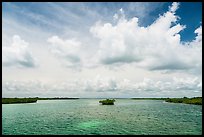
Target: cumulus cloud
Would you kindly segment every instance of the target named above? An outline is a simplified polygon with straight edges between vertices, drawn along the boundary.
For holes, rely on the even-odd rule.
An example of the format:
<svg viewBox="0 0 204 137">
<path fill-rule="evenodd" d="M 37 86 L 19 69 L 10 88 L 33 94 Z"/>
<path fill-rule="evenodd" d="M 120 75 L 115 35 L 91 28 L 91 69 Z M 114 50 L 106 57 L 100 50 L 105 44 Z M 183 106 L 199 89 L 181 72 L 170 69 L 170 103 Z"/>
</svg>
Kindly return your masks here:
<svg viewBox="0 0 204 137">
<path fill-rule="evenodd" d="M 84 81 L 82 86 L 84 87 L 83 90 L 88 91 L 106 92 L 110 92 L 118 90 L 117 89 L 117 83 L 115 79 L 116 78 L 108 77 L 102 77 L 99 75 L 97 75 L 95 79 L 91 80 L 86 80 Z"/>
<path fill-rule="evenodd" d="M 65 61 L 66 59 L 66 66 L 69 67 L 80 66 L 81 61 L 80 57 L 80 53 L 81 43 L 75 39 L 70 39 L 64 40 L 60 38 L 57 36 L 53 36 L 47 39 L 48 42 L 52 44 L 51 45 L 50 49 L 53 54 L 54 54 L 58 57 L 63 58 Z"/>
<path fill-rule="evenodd" d="M 82 67 L 98 66 L 105 65 L 109 67 L 117 65 L 118 66 L 126 64 L 132 65 L 136 67 L 144 68 L 151 71 L 162 71 L 166 72 L 181 71 L 186 70 L 192 73 L 200 73 L 201 71 L 202 59 L 201 61 L 202 53 L 202 26 L 195 30 L 196 36 L 195 40 L 188 42 L 182 42 L 180 39 L 180 32 L 187 27 L 178 23 L 180 17 L 176 15 L 176 11 L 179 7 L 179 3 L 173 2 L 168 11 L 162 15 L 161 15 L 150 25 L 146 27 L 140 26 L 139 27 L 138 22 L 139 18 L 135 17 L 126 20 L 125 12 L 122 8 L 112 17 L 117 23 L 104 23 L 98 22 L 90 28 L 90 32 L 98 41 L 94 48 L 88 44 L 83 43 L 78 40 L 74 39 L 70 39 L 64 40 L 55 35 L 47 40 L 52 46 L 51 51 L 56 55 L 63 58 L 65 60 L 64 64 L 68 64 L 65 66 L 71 67 L 75 66 Z"/>
<path fill-rule="evenodd" d="M 2 49 L 2 62 L 3 66 L 11 66 L 28 67 L 35 67 L 36 65 L 35 59 L 33 57 L 31 52 L 28 47 L 29 43 L 28 43 L 21 39 L 21 37 L 17 35 L 14 35 L 13 37 L 13 41 L 11 46 L 3 46 Z"/>
<path fill-rule="evenodd" d="M 124 10 L 120 9 L 119 13 L 114 15 L 114 19 L 119 21 L 115 25 L 108 23 L 102 24 L 98 23 L 90 28 L 90 32 L 97 38 L 99 39 L 99 47 L 96 58 L 98 58 L 99 62 L 106 65 L 120 64 L 129 63 L 127 64 L 133 63 L 137 66 L 151 70 L 189 70 L 201 67 L 201 58 L 202 54 L 201 50 L 196 50 L 195 47 L 198 46 L 201 48 L 202 42 L 201 38 L 202 36 L 201 29 L 202 31 L 202 25 L 194 32 L 198 34 L 195 41 L 187 43 L 192 46 L 186 46 L 186 43 L 182 43 L 180 39 L 180 32 L 187 27 L 178 23 L 179 17 L 175 15 L 178 8 L 179 4 L 174 2 L 167 12 L 162 15 L 154 22 L 150 25 L 146 27 L 142 27 L 138 25 L 138 18 L 134 17 L 129 20 L 125 19 Z"/>
<path fill-rule="evenodd" d="M 28 81 L 24 82 L 16 81 L 7 81 L 2 83 L 3 96 L 19 95 L 23 96 L 48 96 L 46 95 L 53 96 L 67 96 L 98 97 L 102 94 L 106 94 L 106 96 L 112 95 L 120 97 L 124 97 L 124 95 L 131 97 L 143 96 L 150 97 L 169 97 L 173 95 L 180 96 L 202 96 L 202 80 L 196 77 L 181 77 L 183 78 L 174 77 L 167 81 L 156 80 L 147 78 L 140 82 L 137 82 L 126 79 L 118 80 L 113 77 L 103 77 L 98 75 L 93 79 L 85 79 L 87 80 L 80 79 L 76 79 L 71 81 L 51 83 L 45 83 L 38 81 Z"/>
<path fill-rule="evenodd" d="M 175 12 L 178 8 L 179 4 L 178 2 L 173 2 L 171 7 L 169 7 L 171 12 Z"/>
</svg>

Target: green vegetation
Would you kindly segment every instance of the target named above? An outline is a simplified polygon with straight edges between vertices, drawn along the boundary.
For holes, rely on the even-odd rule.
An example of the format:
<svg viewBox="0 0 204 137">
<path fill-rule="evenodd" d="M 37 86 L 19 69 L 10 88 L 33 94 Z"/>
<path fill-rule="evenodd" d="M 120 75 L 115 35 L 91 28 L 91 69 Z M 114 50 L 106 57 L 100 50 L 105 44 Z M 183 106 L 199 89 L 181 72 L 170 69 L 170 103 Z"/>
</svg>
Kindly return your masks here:
<svg viewBox="0 0 204 137">
<path fill-rule="evenodd" d="M 68 98 L 66 97 L 62 98 L 58 97 L 52 98 L 40 98 L 36 97 L 38 101 L 39 100 L 61 100 L 74 99 L 80 99 L 78 98 Z"/>
<path fill-rule="evenodd" d="M 139 100 L 164 100 L 168 98 L 132 98 L 130 99 Z"/>
<path fill-rule="evenodd" d="M 107 99 L 105 100 L 101 100 L 98 102 L 103 104 L 101 105 L 114 105 L 115 99 Z"/>
<path fill-rule="evenodd" d="M 63 98 L 56 97 L 54 98 L 40 98 L 37 97 L 33 98 L 2 98 L 2 104 L 7 104 L 22 103 L 36 103 L 38 99 L 39 100 L 58 100 L 73 99 L 80 99 L 78 98 L 65 98 L 67 97 Z"/>
<path fill-rule="evenodd" d="M 202 97 L 196 97 L 190 98 L 184 97 L 182 98 L 132 98 L 130 99 L 139 100 L 165 100 L 166 102 L 175 103 L 184 103 L 189 104 L 202 105 Z"/>
<path fill-rule="evenodd" d="M 2 98 L 2 104 L 7 104 L 20 103 L 33 103 L 37 102 L 37 98 Z"/>
<path fill-rule="evenodd" d="M 189 104 L 202 105 L 202 97 L 196 97 L 190 98 L 184 97 L 182 98 L 132 98 L 130 99 L 139 100 L 165 100 L 166 102 L 175 103 L 184 103 Z M 57 97 L 53 98 L 40 98 L 37 97 L 33 98 L 2 98 L 2 104 L 6 104 L 21 103 L 34 103 L 38 101 L 36 100 L 59 100 L 76 99 L 80 99 L 78 98 L 61 98 Z M 101 100 L 98 102 L 103 104 L 101 105 L 114 105 L 115 99 L 107 99 L 105 100 Z"/>
<path fill-rule="evenodd" d="M 202 105 L 202 97 L 196 97 L 190 98 L 184 97 L 182 98 L 168 98 L 165 100 L 166 102 L 175 103 L 184 103 L 189 104 Z"/>
</svg>

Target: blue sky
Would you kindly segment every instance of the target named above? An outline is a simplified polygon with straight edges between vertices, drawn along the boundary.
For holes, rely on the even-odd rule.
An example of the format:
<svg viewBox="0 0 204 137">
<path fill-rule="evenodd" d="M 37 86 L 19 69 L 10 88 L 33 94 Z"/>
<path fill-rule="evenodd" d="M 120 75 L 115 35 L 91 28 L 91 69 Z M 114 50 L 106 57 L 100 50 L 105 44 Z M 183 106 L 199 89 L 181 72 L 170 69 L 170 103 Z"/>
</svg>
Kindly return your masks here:
<svg viewBox="0 0 204 137">
<path fill-rule="evenodd" d="M 202 95 L 202 3 L 200 2 L 126 2 L 90 2 L 85 3 L 79 2 L 52 3 L 44 2 L 40 3 L 30 2 L 4 2 L 2 13 L 2 52 L 3 96 L 51 96 L 92 97 L 169 97 L 198 96 Z"/>
<path fill-rule="evenodd" d="M 81 7 L 88 8 L 99 14 L 104 21 L 110 20 L 111 16 L 119 9 L 122 8 L 127 12 L 127 17 L 131 18 L 135 16 L 141 17 L 138 23 L 142 26 L 147 26 L 149 25 L 158 18 L 159 14 L 163 14 L 168 8 L 171 4 L 171 2 L 151 2 L 141 3 L 139 4 L 144 5 L 150 9 L 144 11 L 148 13 L 144 15 L 135 9 L 130 9 L 130 3 L 118 2 L 117 3 L 111 2 L 88 2 L 86 3 L 69 3 L 71 4 L 55 3 L 55 4 L 69 11 L 80 18 L 73 18 L 67 16 L 68 24 L 62 24 L 65 22 L 60 22 L 59 18 L 58 23 L 76 28 L 73 24 L 80 25 L 75 22 L 82 20 L 90 25 L 88 20 L 84 20 L 84 17 L 88 16 L 85 11 L 81 10 L 80 11 Z M 57 28 L 53 28 L 42 21 L 32 18 L 28 16 L 24 16 L 24 12 L 27 12 L 39 15 L 45 16 L 49 20 L 53 20 L 53 18 L 57 18 L 58 14 L 53 14 L 53 12 L 59 12 L 52 9 L 52 7 L 47 4 L 43 2 L 36 3 L 28 2 L 7 3 L 3 2 L 3 17 L 6 16 L 13 18 L 23 24 L 35 25 L 39 25 L 42 29 L 46 29 L 50 30 L 57 31 Z M 194 30 L 201 25 L 202 19 L 202 2 L 181 2 L 180 7 L 177 11 L 177 15 L 181 18 L 178 22 L 187 26 L 186 29 L 181 32 L 181 41 L 191 41 L 195 37 Z M 95 20 L 95 17 L 90 17 L 89 19 Z M 134 7 L 137 8 L 137 6 Z"/>
</svg>

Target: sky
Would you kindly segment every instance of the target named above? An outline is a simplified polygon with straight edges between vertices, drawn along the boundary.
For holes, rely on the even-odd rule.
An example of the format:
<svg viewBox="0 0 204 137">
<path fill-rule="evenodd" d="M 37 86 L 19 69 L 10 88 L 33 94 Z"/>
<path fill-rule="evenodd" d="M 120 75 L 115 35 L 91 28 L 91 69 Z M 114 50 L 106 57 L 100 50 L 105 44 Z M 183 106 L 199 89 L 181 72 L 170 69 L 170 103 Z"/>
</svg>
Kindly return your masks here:
<svg viewBox="0 0 204 137">
<path fill-rule="evenodd" d="M 147 2 L 76 2 L 55 3 L 49 2 L 3 2 L 2 7 L 2 97 L 69 97 L 92 98 L 120 98 L 143 97 L 189 97 L 202 96 L 202 2 Z"/>
</svg>

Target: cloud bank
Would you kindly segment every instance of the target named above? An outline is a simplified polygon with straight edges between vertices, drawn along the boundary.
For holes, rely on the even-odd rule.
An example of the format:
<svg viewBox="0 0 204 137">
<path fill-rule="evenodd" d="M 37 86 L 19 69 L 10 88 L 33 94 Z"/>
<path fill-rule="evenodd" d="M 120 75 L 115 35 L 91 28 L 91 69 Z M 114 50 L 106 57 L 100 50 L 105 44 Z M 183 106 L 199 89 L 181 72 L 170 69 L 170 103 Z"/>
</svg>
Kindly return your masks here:
<svg viewBox="0 0 204 137">
<path fill-rule="evenodd" d="M 4 91 L 2 96 L 39 96 L 44 97 L 48 95 L 51 96 L 67 96 L 90 97 L 100 97 L 100 94 L 104 94 L 109 96 L 113 95 L 119 97 L 124 97 L 124 95 L 131 97 L 139 97 L 146 96 L 152 97 L 160 95 L 164 97 L 171 97 L 174 95 L 182 97 L 187 95 L 192 96 L 190 95 L 196 96 L 194 95 L 201 96 L 202 94 L 202 81 L 195 77 L 191 77 L 181 78 L 175 77 L 168 81 L 163 81 L 146 78 L 141 82 L 134 82 L 127 79 L 118 80 L 113 77 L 103 77 L 99 75 L 92 79 L 87 79 L 85 80 L 81 79 L 77 79 L 70 81 L 54 83 L 45 83 L 38 81 L 29 81 L 25 82 L 15 81 L 11 81 L 3 82 L 2 90 Z"/>
</svg>

